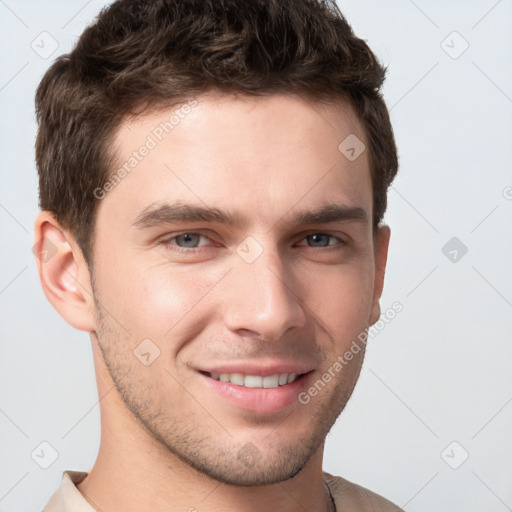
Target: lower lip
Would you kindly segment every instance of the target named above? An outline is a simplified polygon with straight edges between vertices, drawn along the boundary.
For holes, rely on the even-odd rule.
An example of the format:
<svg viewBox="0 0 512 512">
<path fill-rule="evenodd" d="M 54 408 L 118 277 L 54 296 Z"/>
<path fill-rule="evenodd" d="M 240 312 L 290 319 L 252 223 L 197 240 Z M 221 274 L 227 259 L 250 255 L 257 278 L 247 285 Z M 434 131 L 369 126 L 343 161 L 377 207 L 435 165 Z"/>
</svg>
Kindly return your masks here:
<svg viewBox="0 0 512 512">
<path fill-rule="evenodd" d="M 244 410 L 257 413 L 276 413 L 290 406 L 295 402 L 298 402 L 298 394 L 307 387 L 307 380 L 312 372 L 311 373 L 303 375 L 293 382 L 276 388 L 251 388 L 222 382 L 200 373 L 198 374 L 204 381 L 207 386 L 231 404 Z"/>
</svg>

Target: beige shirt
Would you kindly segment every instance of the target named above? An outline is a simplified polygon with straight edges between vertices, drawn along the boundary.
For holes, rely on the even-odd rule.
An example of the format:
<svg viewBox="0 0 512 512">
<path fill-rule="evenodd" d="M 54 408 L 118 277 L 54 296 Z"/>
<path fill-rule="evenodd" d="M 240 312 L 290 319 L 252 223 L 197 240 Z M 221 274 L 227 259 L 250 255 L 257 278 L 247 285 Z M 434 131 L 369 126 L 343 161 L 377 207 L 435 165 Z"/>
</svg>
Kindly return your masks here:
<svg viewBox="0 0 512 512">
<path fill-rule="evenodd" d="M 324 472 L 324 479 L 335 501 L 337 512 L 403 512 L 403 510 L 384 498 L 360 486 L 350 482 L 340 477 L 336 477 Z M 75 486 L 87 477 L 87 472 L 69 471 L 63 471 L 61 486 L 52 496 L 42 512 L 97 512 L 86 500 Z"/>
</svg>

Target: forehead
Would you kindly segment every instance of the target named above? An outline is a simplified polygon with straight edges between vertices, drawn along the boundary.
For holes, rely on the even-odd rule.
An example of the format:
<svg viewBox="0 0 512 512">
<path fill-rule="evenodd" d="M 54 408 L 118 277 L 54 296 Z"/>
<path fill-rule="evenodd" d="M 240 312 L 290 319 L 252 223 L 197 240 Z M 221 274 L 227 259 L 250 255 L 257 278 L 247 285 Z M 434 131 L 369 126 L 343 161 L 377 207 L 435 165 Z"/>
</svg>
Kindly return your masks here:
<svg viewBox="0 0 512 512">
<path fill-rule="evenodd" d="M 150 112 L 122 123 L 116 134 L 114 146 L 117 161 L 110 189 L 98 208 L 127 216 L 134 222 L 142 211 L 160 203 L 177 201 L 226 210 L 242 217 L 257 215 L 259 222 L 271 225 L 285 213 L 295 209 L 318 208 L 327 203 L 340 203 L 364 208 L 371 219 L 372 191 L 366 137 L 361 123 L 351 106 L 345 102 L 319 103 L 288 94 L 280 94 L 264 97 L 251 97 L 209 93 L 184 100 L 172 107 Z M 357 157 L 345 151 L 353 146 Z"/>
</svg>

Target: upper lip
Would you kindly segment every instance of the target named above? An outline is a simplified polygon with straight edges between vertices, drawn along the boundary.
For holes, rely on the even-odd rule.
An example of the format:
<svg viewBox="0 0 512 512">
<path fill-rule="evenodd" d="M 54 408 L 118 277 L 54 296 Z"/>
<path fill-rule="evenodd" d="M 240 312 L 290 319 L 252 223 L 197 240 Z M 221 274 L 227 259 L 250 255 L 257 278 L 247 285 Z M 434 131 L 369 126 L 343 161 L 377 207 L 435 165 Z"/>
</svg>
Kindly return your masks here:
<svg viewBox="0 0 512 512">
<path fill-rule="evenodd" d="M 247 361 L 229 362 L 207 365 L 197 368 L 197 371 L 208 373 L 225 374 L 232 374 L 237 373 L 245 375 L 268 376 L 279 374 L 289 374 L 294 373 L 298 375 L 304 374 L 313 370 L 310 365 L 306 365 L 294 362 L 280 361 L 263 362 Z"/>
</svg>

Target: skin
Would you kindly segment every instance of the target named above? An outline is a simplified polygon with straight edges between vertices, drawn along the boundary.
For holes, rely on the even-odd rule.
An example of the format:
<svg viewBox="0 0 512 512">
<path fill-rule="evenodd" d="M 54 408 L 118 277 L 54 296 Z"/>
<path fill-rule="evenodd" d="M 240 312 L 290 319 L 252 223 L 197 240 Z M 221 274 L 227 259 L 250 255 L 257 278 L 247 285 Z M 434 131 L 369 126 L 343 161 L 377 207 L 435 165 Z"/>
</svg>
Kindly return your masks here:
<svg viewBox="0 0 512 512">
<path fill-rule="evenodd" d="M 198 105 L 116 186 L 98 203 L 92 277 L 74 238 L 47 212 L 40 213 L 35 224 L 35 238 L 43 249 L 50 239 L 58 251 L 46 264 L 37 259 L 42 286 L 49 300 L 68 323 L 91 334 L 101 412 L 101 445 L 95 465 L 78 489 L 96 510 L 211 511 L 241 510 L 250 512 L 274 510 L 324 512 L 330 509 L 322 481 L 322 458 L 325 437 L 349 399 L 360 372 L 364 349 L 305 406 L 297 401 L 279 411 L 264 414 L 237 407 L 207 387 L 196 369 L 221 362 L 291 360 L 312 369 L 307 382 L 314 384 L 350 346 L 359 333 L 378 320 L 390 232 L 389 227 L 381 224 L 374 240 L 371 221 L 345 220 L 320 224 L 293 224 L 296 213 L 334 203 L 360 207 L 372 220 L 372 191 L 367 151 L 351 163 L 337 147 L 351 133 L 367 143 L 363 128 L 350 106 L 342 102 L 321 105 L 287 94 L 255 98 L 209 93 L 198 97 Z M 238 225 L 201 221 L 177 221 L 144 228 L 133 225 L 147 208 L 177 201 L 238 213 L 244 221 Z M 159 123 L 168 119 L 176 107 L 131 118 L 117 130 L 115 149 L 120 167 Z M 134 354 L 134 349 L 146 338 L 159 348 L 160 355 L 147 367 Z M 249 235 L 263 250 L 253 262 L 247 264 L 237 251 Z M 185 232 L 203 236 L 175 238 Z"/>
</svg>

